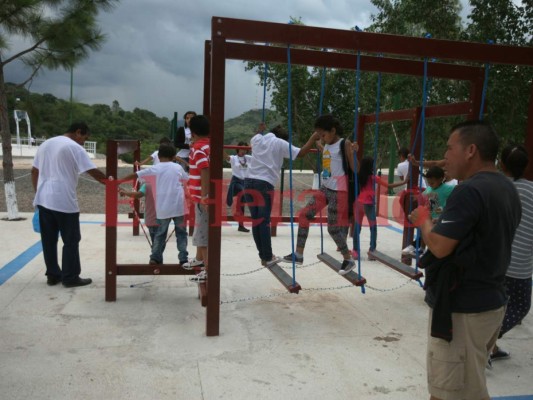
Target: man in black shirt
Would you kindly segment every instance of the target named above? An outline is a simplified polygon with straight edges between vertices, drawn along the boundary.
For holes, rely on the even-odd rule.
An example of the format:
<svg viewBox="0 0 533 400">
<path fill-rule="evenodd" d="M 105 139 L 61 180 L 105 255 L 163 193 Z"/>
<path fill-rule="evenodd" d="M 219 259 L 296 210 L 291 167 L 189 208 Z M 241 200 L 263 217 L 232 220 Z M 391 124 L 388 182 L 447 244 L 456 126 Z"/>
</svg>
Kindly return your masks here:
<svg viewBox="0 0 533 400">
<path fill-rule="evenodd" d="M 445 155 L 445 168 L 449 176 L 462 181 L 454 190 L 448 199 L 446 206 L 437 223 L 433 225 L 426 209 L 419 207 L 409 217 L 413 224 L 420 227 L 424 241 L 435 258 L 426 268 L 426 301 L 430 307 L 431 328 L 429 332 L 427 361 L 429 391 L 432 399 L 489 399 L 486 383 L 485 368 L 490 351 L 494 345 L 503 319 L 507 298 L 503 282 L 510 261 L 512 240 L 521 217 L 521 204 L 516 190 L 511 181 L 497 171 L 495 164 L 499 143 L 497 135 L 489 124 L 479 121 L 467 121 L 452 128 Z M 451 329 L 438 329 L 447 326 Z"/>
</svg>

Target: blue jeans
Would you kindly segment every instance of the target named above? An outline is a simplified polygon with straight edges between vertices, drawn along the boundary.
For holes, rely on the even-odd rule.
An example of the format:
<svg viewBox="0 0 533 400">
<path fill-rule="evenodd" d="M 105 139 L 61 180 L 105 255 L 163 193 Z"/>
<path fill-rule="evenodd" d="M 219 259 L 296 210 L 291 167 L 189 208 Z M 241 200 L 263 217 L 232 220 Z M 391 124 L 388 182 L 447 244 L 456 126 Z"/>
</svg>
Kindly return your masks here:
<svg viewBox="0 0 533 400">
<path fill-rule="evenodd" d="M 152 243 L 154 243 L 155 236 L 158 230 L 158 226 L 148 226 L 148 230 L 151 242 Z M 164 252 L 164 247 L 163 250 Z"/>
<path fill-rule="evenodd" d="M 265 261 L 269 261 L 273 258 L 271 240 L 271 213 L 274 187 L 269 183 L 265 181 L 256 179 L 250 179 L 245 179 L 246 201 L 249 208 L 252 221 L 252 231 L 254 240 L 261 260 Z"/>
<path fill-rule="evenodd" d="M 165 249 L 168 230 L 169 225 L 171 220 L 174 220 L 176 240 L 178 252 L 178 258 L 180 263 L 188 262 L 188 255 L 187 248 L 188 236 L 184 216 L 176 217 L 164 219 L 157 219 L 158 227 L 153 239 L 152 248 L 152 252 L 149 258 L 159 264 L 163 263 L 163 253 Z"/>
<path fill-rule="evenodd" d="M 79 213 L 65 213 L 48 209 L 39 205 L 39 221 L 41 229 L 41 238 L 46 269 L 46 275 L 58 278 L 65 282 L 73 281 L 79 277 L 81 270 L 81 265 L 79 251 L 79 244 L 81 237 L 79 218 Z M 57 247 L 59 233 L 63 241 L 62 258 L 62 264 L 61 269 L 58 263 L 58 256 Z"/>
<path fill-rule="evenodd" d="M 363 216 L 366 215 L 369 223 L 370 231 L 370 245 L 369 250 L 372 251 L 376 249 L 377 235 L 377 229 L 376 208 L 374 204 L 363 204 L 357 203 L 356 216 L 354 213 L 354 220 L 356 217 L 356 222 L 355 226 L 356 230 L 353 239 L 354 250 L 360 251 L 359 237 L 361 231 Z"/>
</svg>

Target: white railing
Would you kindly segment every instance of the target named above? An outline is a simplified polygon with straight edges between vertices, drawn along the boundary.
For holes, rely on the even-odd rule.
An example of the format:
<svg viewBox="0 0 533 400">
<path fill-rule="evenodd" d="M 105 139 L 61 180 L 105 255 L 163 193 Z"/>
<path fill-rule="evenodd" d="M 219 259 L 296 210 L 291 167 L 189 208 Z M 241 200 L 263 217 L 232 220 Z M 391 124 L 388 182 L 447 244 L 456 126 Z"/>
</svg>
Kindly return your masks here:
<svg viewBox="0 0 533 400">
<path fill-rule="evenodd" d="M 12 156 L 25 156 L 30 157 L 35 156 L 38 146 L 43 143 L 47 139 L 41 138 L 34 138 L 28 139 L 27 137 L 23 138 L 19 138 L 19 143 L 17 143 L 17 138 L 12 136 Z M 96 146 L 97 142 L 89 141 L 85 141 L 84 147 L 87 152 L 91 158 L 95 158 L 96 154 Z M 2 155 L 2 150 L 0 146 L 0 155 Z"/>
<path fill-rule="evenodd" d="M 96 155 L 96 144 L 97 142 L 90 141 L 87 141 L 84 143 L 84 147 L 86 151 L 94 156 Z"/>
</svg>

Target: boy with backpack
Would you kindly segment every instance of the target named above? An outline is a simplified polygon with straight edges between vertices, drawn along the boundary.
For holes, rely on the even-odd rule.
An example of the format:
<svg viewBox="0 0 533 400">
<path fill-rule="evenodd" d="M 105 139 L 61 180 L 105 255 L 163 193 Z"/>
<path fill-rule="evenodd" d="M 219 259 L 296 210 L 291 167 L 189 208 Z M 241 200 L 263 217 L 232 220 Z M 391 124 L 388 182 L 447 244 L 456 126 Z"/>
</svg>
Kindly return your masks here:
<svg viewBox="0 0 533 400">
<path fill-rule="evenodd" d="M 327 222 L 328 232 L 336 244 L 343 257 L 342 265 L 339 274 L 343 275 L 355 269 L 355 262 L 347 245 L 347 238 L 349 226 L 349 211 L 352 207 L 353 199 L 348 201 L 350 185 L 348 178 L 350 171 L 354 171 L 353 156 L 354 148 L 349 140 L 341 138 L 343 134 L 343 129 L 338 120 L 331 115 L 324 115 L 315 120 L 315 130 L 320 136 L 324 144 L 322 151 L 323 168 L 321 185 L 318 194 L 313 196 L 299 214 L 299 225 L 295 253 L 283 257 L 283 261 L 292 262 L 294 258 L 296 264 L 303 264 L 303 254 L 309 231 L 310 221 L 327 205 Z"/>
</svg>

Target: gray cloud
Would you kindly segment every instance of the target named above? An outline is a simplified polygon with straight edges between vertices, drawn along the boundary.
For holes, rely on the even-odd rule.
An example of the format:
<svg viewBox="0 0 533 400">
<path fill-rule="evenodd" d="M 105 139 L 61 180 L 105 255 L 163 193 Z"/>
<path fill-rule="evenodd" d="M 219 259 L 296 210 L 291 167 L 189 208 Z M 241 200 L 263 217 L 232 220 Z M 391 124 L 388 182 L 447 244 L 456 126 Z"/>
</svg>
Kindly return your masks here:
<svg viewBox="0 0 533 400">
<path fill-rule="evenodd" d="M 218 16 L 286 23 L 292 17 L 301 18 L 306 25 L 345 29 L 358 25 L 362 27 L 369 25 L 371 13 L 376 11 L 368 0 L 275 0 L 265 1 L 243 0 L 200 0 L 187 2 L 167 0 L 123 0 L 114 11 L 100 15 L 99 19 L 102 30 L 107 36 L 107 40 L 100 51 L 94 53 L 74 69 L 74 96 L 77 101 L 90 104 L 101 103 L 110 105 L 116 99 L 125 110 L 131 110 L 136 107 L 148 109 L 160 116 L 171 117 L 175 110 L 181 115 L 184 111 L 191 109 L 202 112 L 204 43 L 211 36 L 211 16 Z M 259 81 L 254 72 L 245 72 L 243 62 L 228 61 L 226 69 L 226 118 L 230 118 L 250 109 L 262 106 L 262 89 L 256 85 Z M 68 99 L 70 95 L 70 71 L 43 71 L 33 82 L 29 90 L 40 93 L 50 93 L 61 98 Z M 19 82 L 28 77 L 28 71 L 16 63 L 6 68 L 6 81 Z M 14 41 L 12 46 L 21 48 L 21 43 Z"/>
</svg>

